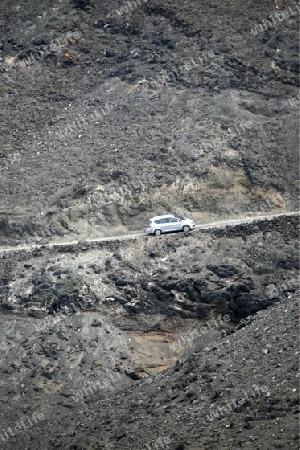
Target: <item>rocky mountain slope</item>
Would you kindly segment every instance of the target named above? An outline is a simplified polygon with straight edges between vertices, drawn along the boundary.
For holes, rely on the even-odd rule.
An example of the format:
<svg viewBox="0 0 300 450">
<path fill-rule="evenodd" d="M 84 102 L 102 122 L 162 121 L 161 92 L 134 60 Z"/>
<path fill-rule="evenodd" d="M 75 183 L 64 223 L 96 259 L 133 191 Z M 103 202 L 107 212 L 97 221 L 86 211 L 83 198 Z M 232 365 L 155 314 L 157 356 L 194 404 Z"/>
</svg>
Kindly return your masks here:
<svg viewBox="0 0 300 450">
<path fill-rule="evenodd" d="M 1 108 L 3 119 L 1 149 L 1 242 L 32 237 L 48 238 L 66 234 L 101 235 L 109 230 L 122 231 L 141 228 L 147 216 L 167 211 L 193 215 L 197 221 L 258 211 L 285 211 L 297 208 L 298 152 L 298 46 L 297 41 L 298 7 L 290 0 L 285 3 L 287 16 L 281 21 L 272 1 L 258 5 L 253 0 L 243 4 L 238 0 L 222 3 L 216 1 L 162 2 L 154 0 L 132 4 L 127 13 L 121 12 L 122 2 L 60 0 L 36 2 L 21 1 L 1 2 L 1 16 L 3 36 L 1 51 Z M 273 22 L 261 28 L 271 14 Z"/>
<path fill-rule="evenodd" d="M 236 444 L 229 446 L 221 439 L 222 447 L 212 447 L 210 431 L 203 432 L 202 415 L 210 417 L 215 411 L 208 401 L 221 397 L 224 402 L 248 392 L 252 385 L 264 386 L 288 384 L 266 401 L 265 392 L 253 392 L 254 404 L 247 400 L 247 407 L 234 429 L 231 440 L 240 432 L 241 443 L 250 439 L 241 421 L 253 421 L 259 429 L 262 418 L 273 433 L 279 410 L 285 427 L 281 438 L 262 433 L 256 437 L 258 448 L 272 449 L 277 441 L 289 442 L 289 448 L 296 448 L 296 441 L 289 434 L 296 426 L 295 364 L 298 343 L 296 298 L 299 294 L 299 215 L 221 229 L 196 231 L 188 236 L 177 234 L 159 238 L 145 237 L 124 241 L 116 241 L 3 253 L 1 263 L 1 330 L 2 334 L 0 384 L 2 395 L 0 411 L 2 418 L 2 448 L 79 448 L 83 449 L 116 448 L 155 448 L 175 449 L 181 440 L 185 448 L 237 448 Z M 25 434 L 21 430 L 13 436 L 4 433 L 23 421 L 31 429 Z M 191 439 L 191 428 L 186 424 L 193 414 L 198 437 Z M 172 412 L 172 424 L 166 425 L 160 411 Z M 26 423 L 39 413 L 42 419 L 36 426 Z M 161 435 L 153 432 L 156 421 L 160 422 Z M 118 415 L 123 409 L 131 411 L 127 419 Z M 182 404 L 183 412 L 175 419 L 178 403 Z M 136 404 L 142 407 L 132 415 L 131 404 Z M 275 412 L 266 413 L 275 401 Z M 112 425 L 98 429 L 96 423 Z M 264 316 L 252 315 L 266 309 Z M 233 374 L 230 380 L 225 375 L 226 370 Z M 236 407 L 229 406 L 235 418 Z M 136 421 L 137 428 L 133 435 L 132 426 Z M 172 395 L 173 383 L 177 392 Z M 261 328 L 256 328 L 257 320 Z"/>
<path fill-rule="evenodd" d="M 183 362 L 179 362 L 172 368 L 153 378 L 137 381 L 135 386 L 125 390 L 120 390 L 104 401 L 99 394 L 94 393 L 92 403 L 59 419 L 53 418 L 45 423 L 40 423 L 30 430 L 30 442 L 24 435 L 12 440 L 4 448 L 41 449 L 63 448 L 68 449 L 170 449 L 176 450 L 223 449 L 295 449 L 299 447 L 298 436 L 298 380 L 297 366 L 299 351 L 297 346 L 299 319 L 299 310 L 295 303 L 296 299 L 293 294 L 289 299 L 256 316 L 247 327 L 202 349 L 197 348 L 191 356 Z"/>
<path fill-rule="evenodd" d="M 271 2 L 173 0 L 113 1 L 93 0 L 0 1 L 0 129 L 0 449 L 137 450 L 298 449 L 297 421 L 298 405 L 299 309 L 299 216 L 287 214 L 298 209 L 299 162 L 299 75 L 298 50 L 299 4 L 286 0 L 281 10 Z M 91 242 L 86 239 L 142 231 L 149 216 L 169 212 L 192 217 L 198 224 L 265 213 L 288 213 L 275 219 L 184 234 Z M 49 242 L 68 241 L 79 240 L 78 245 L 45 246 Z M 38 248 L 18 249 L 17 244 L 41 243 Z"/>
</svg>

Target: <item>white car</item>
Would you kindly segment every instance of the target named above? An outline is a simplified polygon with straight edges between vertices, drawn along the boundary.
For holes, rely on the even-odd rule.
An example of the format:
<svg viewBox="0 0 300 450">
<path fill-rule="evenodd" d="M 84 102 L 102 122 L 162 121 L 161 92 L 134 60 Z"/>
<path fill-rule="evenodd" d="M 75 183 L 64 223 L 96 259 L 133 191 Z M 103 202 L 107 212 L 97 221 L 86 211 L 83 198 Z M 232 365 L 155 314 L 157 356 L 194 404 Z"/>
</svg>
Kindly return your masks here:
<svg viewBox="0 0 300 450">
<path fill-rule="evenodd" d="M 150 219 L 147 224 L 146 233 L 151 234 L 158 236 L 163 233 L 179 231 L 189 232 L 190 230 L 194 229 L 196 225 L 193 220 L 177 216 L 171 215 L 165 215 L 161 216 L 156 216 Z"/>
</svg>

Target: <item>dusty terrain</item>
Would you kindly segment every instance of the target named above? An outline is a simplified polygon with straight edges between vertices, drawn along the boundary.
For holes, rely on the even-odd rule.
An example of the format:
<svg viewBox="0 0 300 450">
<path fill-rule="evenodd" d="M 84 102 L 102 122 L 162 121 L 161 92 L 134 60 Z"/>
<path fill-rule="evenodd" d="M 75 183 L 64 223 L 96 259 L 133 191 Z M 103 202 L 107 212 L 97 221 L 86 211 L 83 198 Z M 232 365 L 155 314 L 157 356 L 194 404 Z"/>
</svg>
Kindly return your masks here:
<svg viewBox="0 0 300 450">
<path fill-rule="evenodd" d="M 286 16 L 277 15 L 274 2 L 208 1 L 161 1 L 82 0 L 0 1 L 0 115 L 0 449 L 137 450 L 298 449 L 299 271 L 299 215 L 288 215 L 298 209 L 299 163 L 299 73 L 298 50 L 299 5 L 290 0 L 284 2 Z M 197 224 L 271 214 L 286 214 L 275 219 L 212 229 L 197 229 L 186 236 L 180 233 L 155 238 L 140 235 L 149 216 L 171 212 L 193 218 Z M 129 232 L 138 234 L 122 240 Z M 94 241 L 111 235 L 114 239 Z M 73 242 L 57 246 L 47 244 Z"/>
<path fill-rule="evenodd" d="M 151 448 L 175 448 L 180 440 L 186 448 L 237 448 L 237 444 L 228 444 L 226 434 L 221 433 L 218 439 L 220 447 L 213 447 L 212 435 L 218 422 L 207 423 L 203 429 L 203 420 L 220 404 L 212 401 L 222 396 L 222 404 L 247 392 L 253 384 L 267 386 L 269 392 L 276 378 L 276 389 L 265 398 L 260 390 L 241 412 L 231 405 L 230 428 L 234 428 L 230 441 L 246 443 L 243 448 L 254 445 L 246 429 L 256 426 L 255 448 L 297 448 L 296 406 L 298 330 L 299 262 L 299 216 L 288 216 L 249 224 L 210 230 L 196 230 L 186 237 L 181 233 L 159 238 L 144 237 L 104 242 L 4 252 L 1 258 L 1 314 L 1 374 L 3 448 L 117 448 L 139 449 L 148 442 Z M 43 414 L 43 421 L 26 434 L 4 437 L 10 426 L 30 417 L 35 413 Z M 135 402 L 142 407 L 132 417 L 123 415 Z M 166 425 L 161 415 L 165 408 L 172 413 Z M 261 427 L 263 419 L 270 430 L 267 438 Z M 199 428 L 191 434 L 190 418 L 195 414 L 193 425 Z M 273 435 L 279 419 L 283 430 Z M 155 444 L 155 436 L 168 441 Z M 82 433 L 72 424 L 81 422 Z M 246 428 L 242 421 L 255 421 Z M 229 381 L 225 375 L 228 371 L 233 374 Z M 266 309 L 263 316 L 253 314 Z M 161 433 L 158 437 L 154 430 L 157 426 Z M 188 384 L 198 380 L 192 389 Z M 112 424 L 98 429 L 99 424 Z M 256 335 L 255 347 L 251 332 Z M 224 413 L 224 427 L 228 416 Z M 177 386 L 173 396 L 172 385 Z"/>
<path fill-rule="evenodd" d="M 252 30 L 276 10 L 271 1 L 259 6 L 254 0 L 243 4 L 236 0 L 224 3 L 207 1 L 163 2 L 152 0 L 124 15 L 119 15 L 115 9 L 122 7 L 122 2 L 60 0 L 56 2 L 1 1 L 3 40 L 1 51 L 1 113 L 3 117 L 0 166 L 1 182 L 0 236 L 3 244 L 9 240 L 72 234 L 83 236 L 138 229 L 145 224 L 146 217 L 167 211 L 192 215 L 199 222 L 208 219 L 230 217 L 257 211 L 287 211 L 297 209 L 298 181 L 298 47 L 297 43 L 298 9 L 292 0 L 286 3 L 294 14 L 262 31 L 255 35 Z"/>
</svg>

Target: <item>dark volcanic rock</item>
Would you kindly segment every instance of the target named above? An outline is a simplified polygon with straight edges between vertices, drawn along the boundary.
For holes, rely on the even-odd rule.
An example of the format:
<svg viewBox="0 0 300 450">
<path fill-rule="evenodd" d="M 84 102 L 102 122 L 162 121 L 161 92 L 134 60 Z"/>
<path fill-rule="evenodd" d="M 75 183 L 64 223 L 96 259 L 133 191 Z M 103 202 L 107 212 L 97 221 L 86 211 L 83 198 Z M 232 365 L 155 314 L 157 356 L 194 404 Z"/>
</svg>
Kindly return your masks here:
<svg viewBox="0 0 300 450">
<path fill-rule="evenodd" d="M 269 5 L 254 6 L 236 1 L 229 7 L 208 1 L 183 6 L 179 1 L 163 4 L 134 2 L 126 4 L 116 0 L 107 4 L 90 0 L 61 1 L 56 8 L 46 2 L 2 5 L 0 18 L 4 36 L 1 51 L 1 108 L 10 119 L 4 128 L 0 160 L 2 203 L 0 218 L 0 243 L 30 240 L 51 240 L 55 237 L 68 235 L 85 240 L 87 232 L 94 235 L 110 230 L 111 226 L 130 230 L 144 227 L 146 216 L 172 210 L 183 215 L 193 214 L 198 223 L 210 217 L 236 216 L 258 212 L 297 209 L 298 141 L 295 131 L 298 121 L 298 55 L 295 34 L 298 18 L 296 13 L 278 25 L 259 30 L 262 20 L 270 15 Z M 223 17 L 222 22 L 215 21 L 215 17 Z"/>
<path fill-rule="evenodd" d="M 284 213 L 298 208 L 299 164 L 299 97 L 298 6 L 289 0 L 277 11 L 273 2 L 178 1 L 68 0 L 0 1 L 0 74 L 1 129 L 0 174 L 0 382 L 1 450 L 95 449 L 250 450 L 299 449 L 297 377 L 299 311 L 295 303 L 299 295 L 299 216 L 290 216 L 241 225 L 154 237 L 147 236 L 98 242 L 94 238 L 144 230 L 148 217 L 169 212 L 194 219 L 198 225 L 271 213 Z"/>
<path fill-rule="evenodd" d="M 228 278 L 238 273 L 238 269 L 230 265 L 228 265 L 222 264 L 224 265 L 216 266 L 212 265 L 208 265 L 207 268 L 221 278 Z"/>
<path fill-rule="evenodd" d="M 297 309 L 294 297 L 271 309 L 260 313 L 246 326 L 233 334 L 215 342 L 213 346 L 197 350 L 186 359 L 172 368 L 150 379 L 140 380 L 130 372 L 136 381 L 135 387 L 121 391 L 104 401 L 97 398 L 82 410 L 66 415 L 56 426 L 48 448 L 57 448 L 63 444 L 65 448 L 81 448 L 82 441 L 91 448 L 100 448 L 108 443 L 112 449 L 136 449 L 166 445 L 170 448 L 198 449 L 205 444 L 207 448 L 215 448 L 215 434 L 219 432 L 217 446 L 225 450 L 229 450 L 243 444 L 244 448 L 253 448 L 253 436 L 258 449 L 283 448 L 298 449 L 298 423 L 297 419 L 298 405 L 296 375 L 297 368 L 295 354 L 297 347 L 294 337 L 297 333 Z M 16 448 L 38 449 L 49 434 L 48 423 L 44 422 L 33 428 L 31 442 L 23 434 L 12 438 L 10 444 Z M 276 366 L 276 383 L 271 381 Z M 4 444 L 4 449 L 11 448 Z"/>
</svg>

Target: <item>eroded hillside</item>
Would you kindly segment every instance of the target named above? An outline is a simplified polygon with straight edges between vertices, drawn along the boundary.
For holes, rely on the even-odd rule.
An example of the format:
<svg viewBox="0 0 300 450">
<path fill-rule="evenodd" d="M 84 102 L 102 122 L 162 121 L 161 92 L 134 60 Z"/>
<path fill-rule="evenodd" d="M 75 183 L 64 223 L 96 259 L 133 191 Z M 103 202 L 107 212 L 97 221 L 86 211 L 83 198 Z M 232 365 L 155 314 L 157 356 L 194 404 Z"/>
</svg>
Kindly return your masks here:
<svg viewBox="0 0 300 450">
<path fill-rule="evenodd" d="M 132 2 L 93 0 L 0 1 L 0 130 L 0 433 L 1 450 L 98 450 L 102 449 L 131 450 L 297 449 L 299 311 L 295 305 L 299 295 L 299 233 L 298 196 L 299 172 L 299 91 L 298 5 L 291 0 L 275 6 L 274 2 L 198 0 L 137 0 Z M 153 237 L 129 232 L 142 232 L 149 216 L 169 212 L 192 218 L 199 224 L 271 213 L 287 213 L 277 218 L 240 225 Z M 107 242 L 91 239 L 111 235 Z"/>
<path fill-rule="evenodd" d="M 298 91 L 297 5 L 287 0 L 290 14 L 285 20 L 273 19 L 273 24 L 260 31 L 263 20 L 277 11 L 271 1 L 260 5 L 252 1 L 241 4 L 239 0 L 224 3 L 191 1 L 187 3 L 150 1 L 121 13 L 122 2 L 85 1 L 81 2 L 65 0 L 57 2 L 11 2 L 1 6 L 4 36 L 1 51 L 1 78 L 3 127 L 1 158 L 1 242 L 43 238 L 50 239 L 67 234 L 86 236 L 140 229 L 150 215 L 168 211 L 191 216 L 198 222 L 216 217 L 234 217 L 260 211 L 291 211 L 297 208 L 298 160 Z"/>
<path fill-rule="evenodd" d="M 47 427 L 54 417 L 63 417 L 70 411 L 77 417 L 83 407 L 94 408 L 95 399 L 103 401 L 118 391 L 125 393 L 130 386 L 140 389 L 139 380 L 148 379 L 145 383 L 156 383 L 158 374 L 186 359 L 195 350 L 219 348 L 232 333 L 230 347 L 232 363 L 242 358 L 239 340 L 235 341 L 234 337 L 240 328 L 248 329 L 254 314 L 296 297 L 299 292 L 299 216 L 290 216 L 251 224 L 212 230 L 196 230 L 186 237 L 181 233 L 159 238 L 145 237 L 97 243 L 81 243 L 73 245 L 3 253 L 1 257 L 1 365 L 0 378 L 2 397 L 3 431 L 17 420 L 25 420 L 37 411 L 44 416 L 42 427 Z M 113 435 L 110 448 L 128 448 L 118 446 Z M 35 446 L 40 440 L 33 429 Z M 58 433 L 54 421 L 52 438 Z M 6 445 L 19 445 L 9 438 Z M 249 358 L 246 346 L 244 359 Z M 113 430 L 119 434 L 119 424 Z M 25 435 L 19 438 L 25 443 Z M 266 337 L 267 350 L 270 342 Z"/>
</svg>

